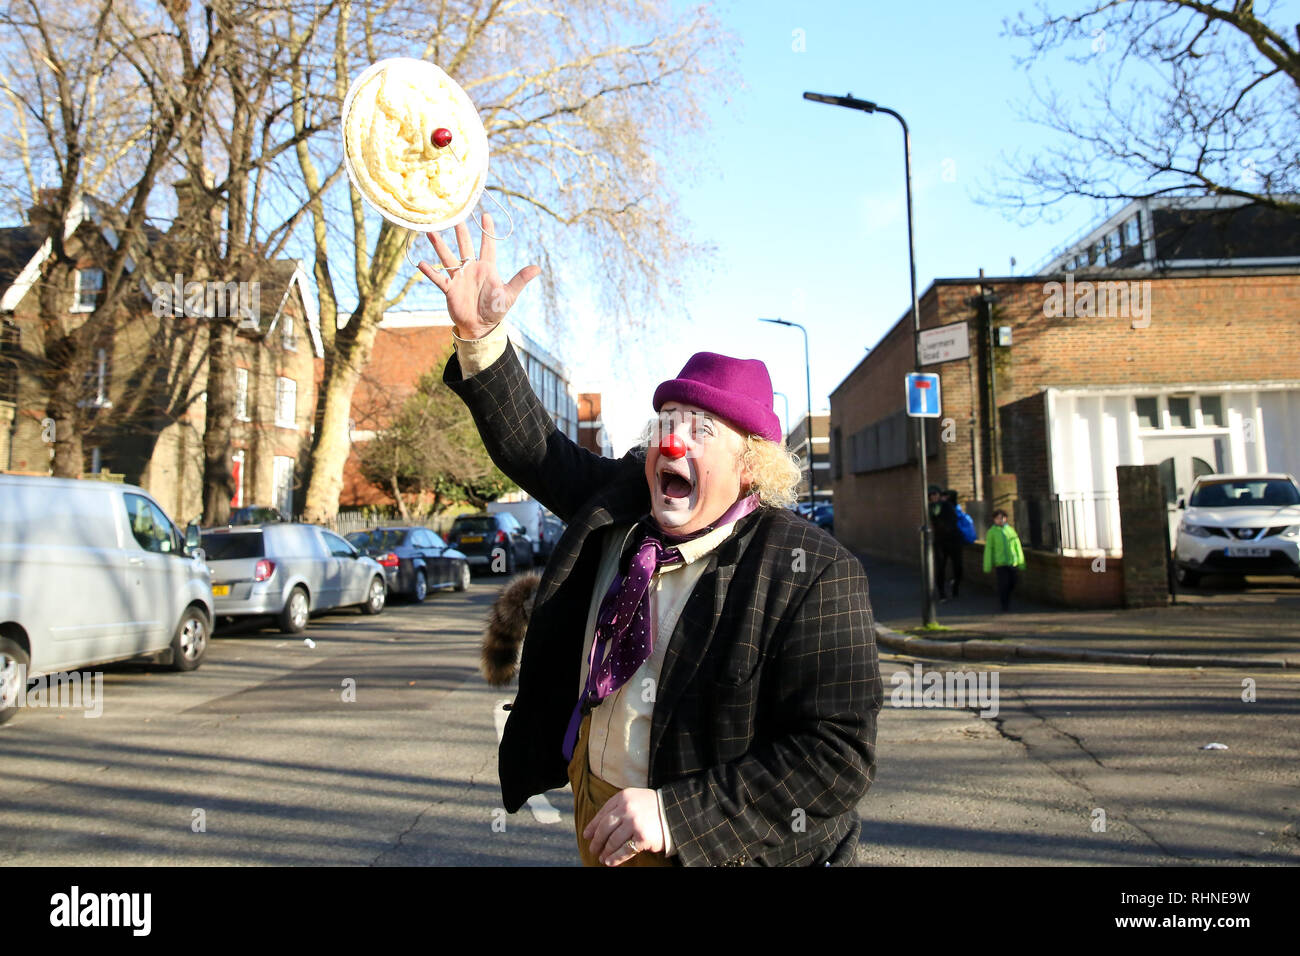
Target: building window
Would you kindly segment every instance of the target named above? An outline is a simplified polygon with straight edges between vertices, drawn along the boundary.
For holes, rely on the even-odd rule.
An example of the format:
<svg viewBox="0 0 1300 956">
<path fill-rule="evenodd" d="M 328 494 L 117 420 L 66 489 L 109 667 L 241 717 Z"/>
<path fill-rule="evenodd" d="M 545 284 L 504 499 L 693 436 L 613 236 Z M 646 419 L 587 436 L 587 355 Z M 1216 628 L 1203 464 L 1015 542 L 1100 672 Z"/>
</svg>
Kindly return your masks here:
<svg viewBox="0 0 1300 956">
<path fill-rule="evenodd" d="M 1201 396 L 1200 401 L 1202 427 L 1222 427 L 1223 423 L 1222 400 L 1221 396 Z"/>
<path fill-rule="evenodd" d="M 1141 245 L 1141 241 L 1139 221 L 1139 215 L 1134 215 L 1123 224 L 1121 234 L 1122 242 L 1125 250 L 1136 248 Z"/>
<path fill-rule="evenodd" d="M 282 315 L 282 344 L 284 349 L 288 351 L 296 351 L 296 340 L 294 320 L 293 316 L 287 312 Z"/>
<path fill-rule="evenodd" d="M 1108 265 L 1114 262 L 1119 258 L 1121 253 L 1119 231 L 1108 234 L 1104 238 L 1104 251 L 1105 263 Z"/>
<path fill-rule="evenodd" d="M 277 384 L 275 422 L 277 426 L 292 428 L 296 427 L 296 382 L 290 378 L 278 377 Z"/>
<path fill-rule="evenodd" d="M 85 312 L 94 311 L 104 290 L 105 276 L 101 268 L 77 269 L 74 275 L 74 304 L 70 311 L 75 312 Z"/>
<path fill-rule="evenodd" d="M 1189 397 L 1178 397 L 1170 396 L 1168 400 L 1168 405 L 1171 428 L 1193 428 L 1191 417 L 1191 403 Z"/>
<path fill-rule="evenodd" d="M 1154 397 L 1140 397 L 1135 399 L 1136 409 L 1140 428 L 1149 429 L 1155 429 L 1160 427 L 1158 399 Z"/>
<path fill-rule="evenodd" d="M 247 397 L 248 389 L 248 370 L 237 367 L 235 371 L 236 379 L 235 412 L 235 418 L 239 421 L 249 421 Z"/>
<path fill-rule="evenodd" d="M 79 407 L 104 408 L 111 408 L 112 404 L 108 399 L 107 392 L 108 370 L 108 359 L 106 349 L 97 350 L 96 360 L 92 366 L 86 370 L 83 381 L 85 398 L 79 403 Z"/>
</svg>

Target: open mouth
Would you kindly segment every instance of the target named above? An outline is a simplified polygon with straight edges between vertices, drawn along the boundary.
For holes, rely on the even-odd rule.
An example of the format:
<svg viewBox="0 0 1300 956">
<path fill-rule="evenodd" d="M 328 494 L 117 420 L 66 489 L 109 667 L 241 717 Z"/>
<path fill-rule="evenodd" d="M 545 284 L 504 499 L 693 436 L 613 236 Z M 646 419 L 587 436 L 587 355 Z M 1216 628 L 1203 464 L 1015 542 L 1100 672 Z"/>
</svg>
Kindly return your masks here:
<svg viewBox="0 0 1300 956">
<path fill-rule="evenodd" d="M 684 474 L 666 467 L 660 471 L 659 478 L 660 491 L 666 498 L 681 499 L 688 497 L 694 489 L 694 485 L 688 474 Z"/>
</svg>

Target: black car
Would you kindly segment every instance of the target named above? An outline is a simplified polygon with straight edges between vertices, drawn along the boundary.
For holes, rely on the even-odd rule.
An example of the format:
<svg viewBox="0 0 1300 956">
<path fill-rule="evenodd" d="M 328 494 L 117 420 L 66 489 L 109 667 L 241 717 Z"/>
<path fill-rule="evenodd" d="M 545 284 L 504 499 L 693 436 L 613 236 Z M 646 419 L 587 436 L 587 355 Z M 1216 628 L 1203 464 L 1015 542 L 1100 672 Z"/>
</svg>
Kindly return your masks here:
<svg viewBox="0 0 1300 956">
<path fill-rule="evenodd" d="M 430 589 L 452 588 L 458 591 L 464 591 L 470 582 L 470 565 L 465 554 L 448 546 L 437 533 L 424 527 L 400 526 L 379 528 L 347 534 L 346 539 L 362 553 L 374 558 L 385 570 L 389 592 L 407 596 L 417 603 L 422 602 Z"/>
<path fill-rule="evenodd" d="M 520 522 L 509 513 L 491 514 L 481 513 L 472 515 L 462 515 L 456 518 L 448 535 L 448 542 L 465 554 L 471 566 L 490 569 L 497 573 L 513 574 L 517 569 L 532 567 L 534 562 L 533 544 Z"/>
</svg>

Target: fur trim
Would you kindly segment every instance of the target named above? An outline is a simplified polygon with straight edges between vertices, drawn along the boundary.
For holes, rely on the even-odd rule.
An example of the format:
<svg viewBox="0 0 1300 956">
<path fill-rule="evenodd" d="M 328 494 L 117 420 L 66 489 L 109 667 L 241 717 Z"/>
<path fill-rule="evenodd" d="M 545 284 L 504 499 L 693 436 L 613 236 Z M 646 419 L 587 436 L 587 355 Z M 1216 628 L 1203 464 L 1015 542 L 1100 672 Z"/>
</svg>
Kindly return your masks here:
<svg viewBox="0 0 1300 956">
<path fill-rule="evenodd" d="M 504 587 L 490 609 L 482 642 L 481 671 L 489 684 L 500 688 L 512 681 L 516 675 L 520 657 L 520 651 L 531 615 L 541 574 L 535 570 L 515 577 Z"/>
</svg>

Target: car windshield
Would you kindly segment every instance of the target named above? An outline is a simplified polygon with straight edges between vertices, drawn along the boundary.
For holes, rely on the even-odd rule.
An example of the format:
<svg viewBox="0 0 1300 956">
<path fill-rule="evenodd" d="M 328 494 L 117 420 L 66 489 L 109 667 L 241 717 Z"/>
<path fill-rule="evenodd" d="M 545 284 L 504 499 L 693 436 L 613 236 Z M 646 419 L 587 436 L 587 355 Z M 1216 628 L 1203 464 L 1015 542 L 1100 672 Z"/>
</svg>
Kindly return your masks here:
<svg viewBox="0 0 1300 956">
<path fill-rule="evenodd" d="M 496 531 L 496 519 L 490 516 L 481 517 L 457 518 L 453 524 L 452 533 L 483 533 Z"/>
<path fill-rule="evenodd" d="M 1214 508 L 1236 507 L 1283 506 L 1300 504 L 1300 493 L 1292 482 L 1282 479 L 1248 479 L 1218 480 L 1200 484 L 1194 492 L 1189 502 L 1189 507 Z"/>
<path fill-rule="evenodd" d="M 208 562 L 212 561 L 263 557 L 265 553 L 262 532 L 258 532 L 238 533 L 218 532 L 201 534 L 201 544 Z"/>
<path fill-rule="evenodd" d="M 377 529 L 369 532 L 355 532 L 347 535 L 346 539 L 358 549 L 364 551 L 370 549 L 387 551 L 396 548 L 402 544 L 407 532 L 402 530 L 386 529 Z"/>
</svg>

